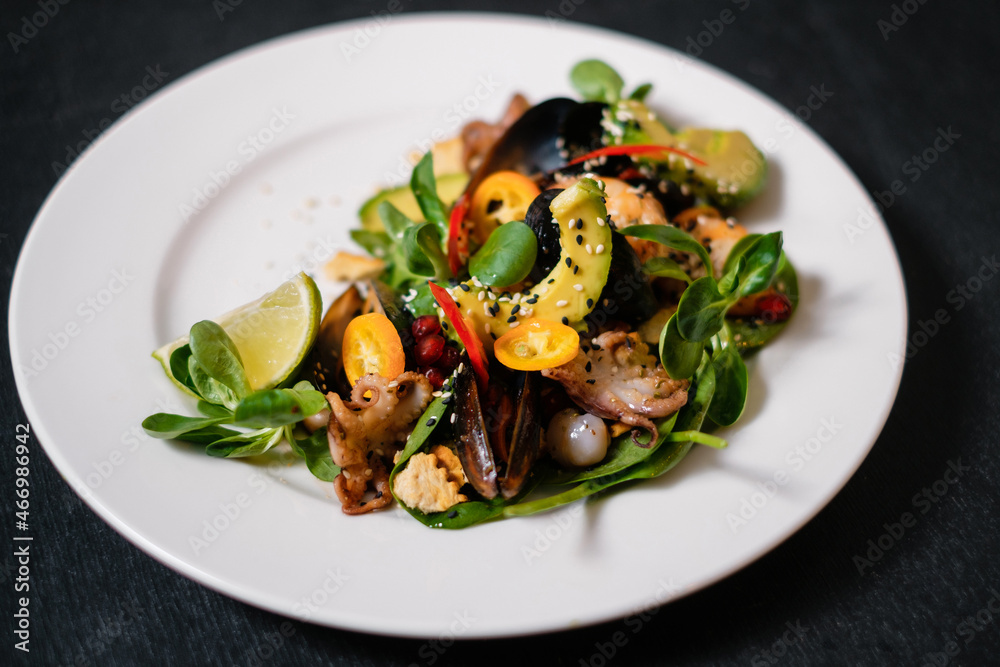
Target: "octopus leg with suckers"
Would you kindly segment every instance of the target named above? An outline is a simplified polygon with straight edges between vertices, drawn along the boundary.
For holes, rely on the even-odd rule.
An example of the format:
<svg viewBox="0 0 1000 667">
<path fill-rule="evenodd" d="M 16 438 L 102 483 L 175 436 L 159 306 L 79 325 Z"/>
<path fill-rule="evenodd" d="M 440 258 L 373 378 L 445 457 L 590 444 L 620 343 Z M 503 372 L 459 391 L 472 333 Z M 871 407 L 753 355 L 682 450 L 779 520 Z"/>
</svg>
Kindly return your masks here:
<svg viewBox="0 0 1000 667">
<path fill-rule="evenodd" d="M 331 411 L 327 431 L 330 450 L 334 463 L 341 467 L 341 472 L 335 480 L 334 488 L 346 514 L 364 513 L 386 506 L 391 500 L 388 483 L 388 473 L 382 462 L 382 457 L 394 451 L 397 443 L 404 441 L 413 423 L 430 402 L 433 389 L 424 375 L 413 372 L 405 372 L 393 380 L 372 374 L 360 378 L 351 390 L 350 401 L 344 401 L 338 394 L 330 392 L 327 396 Z M 371 485 L 376 493 L 375 499 L 366 502 L 363 497 Z"/>
</svg>

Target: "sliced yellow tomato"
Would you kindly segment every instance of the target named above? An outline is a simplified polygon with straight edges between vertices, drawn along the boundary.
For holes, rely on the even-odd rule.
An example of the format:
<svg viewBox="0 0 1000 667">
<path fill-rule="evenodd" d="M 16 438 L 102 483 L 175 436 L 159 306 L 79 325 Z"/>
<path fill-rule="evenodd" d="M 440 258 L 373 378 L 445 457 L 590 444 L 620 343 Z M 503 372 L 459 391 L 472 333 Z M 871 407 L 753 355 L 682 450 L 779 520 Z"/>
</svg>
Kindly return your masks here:
<svg viewBox="0 0 1000 667">
<path fill-rule="evenodd" d="M 540 190 L 530 178 L 513 171 L 499 171 L 486 178 L 476 189 L 473 195 L 468 215 L 474 224 L 472 231 L 473 239 L 481 246 L 496 228 L 509 221 L 523 221 L 531 202 L 540 194 Z"/>
<path fill-rule="evenodd" d="M 567 363 L 577 356 L 579 348 L 579 334 L 569 326 L 539 318 L 530 318 L 522 321 L 520 325 L 510 330 L 495 341 L 494 353 L 498 361 L 504 365 L 515 370 L 530 371 L 556 367 Z"/>
<path fill-rule="evenodd" d="M 392 380 L 405 371 L 405 353 L 399 334 L 389 319 L 381 313 L 370 313 L 353 318 L 345 330 L 342 348 L 342 355 L 346 374 L 352 386 L 362 377 L 369 374 L 376 374 Z"/>
</svg>

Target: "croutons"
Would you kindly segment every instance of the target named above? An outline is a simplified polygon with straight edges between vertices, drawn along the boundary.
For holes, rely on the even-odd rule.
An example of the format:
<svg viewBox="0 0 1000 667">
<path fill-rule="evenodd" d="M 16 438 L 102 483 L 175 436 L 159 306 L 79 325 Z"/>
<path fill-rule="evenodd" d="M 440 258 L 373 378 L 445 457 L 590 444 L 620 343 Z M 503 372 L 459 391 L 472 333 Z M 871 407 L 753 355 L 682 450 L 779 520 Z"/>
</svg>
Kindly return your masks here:
<svg viewBox="0 0 1000 667">
<path fill-rule="evenodd" d="M 334 281 L 354 281 L 377 277 L 385 270 L 385 262 L 380 259 L 356 255 L 339 250 L 334 256 L 324 267 L 324 273 L 327 278 Z"/>
<path fill-rule="evenodd" d="M 410 458 L 405 469 L 396 476 L 394 483 L 394 494 L 406 505 L 427 514 L 444 511 L 456 504 L 467 501 L 467 497 L 459 492 L 466 479 L 459 460 L 447 446 L 437 445 L 428 453 L 417 453 Z"/>
</svg>

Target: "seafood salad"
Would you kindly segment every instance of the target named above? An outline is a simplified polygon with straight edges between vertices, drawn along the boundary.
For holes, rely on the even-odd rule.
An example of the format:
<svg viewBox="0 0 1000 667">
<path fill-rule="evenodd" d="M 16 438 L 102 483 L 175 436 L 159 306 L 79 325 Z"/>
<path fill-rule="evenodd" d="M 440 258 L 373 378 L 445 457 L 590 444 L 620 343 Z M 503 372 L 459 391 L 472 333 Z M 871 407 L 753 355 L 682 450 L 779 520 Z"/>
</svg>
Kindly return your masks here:
<svg viewBox="0 0 1000 667">
<path fill-rule="evenodd" d="M 555 98 L 533 104 L 516 94 L 498 122 L 473 121 L 419 158 L 408 185 L 383 190 L 364 204 L 351 238 L 365 253 L 340 252 L 325 268 L 327 278 L 350 284 L 324 311 L 313 279 L 303 273 L 259 300 L 212 320 L 197 322 L 187 335 L 154 352 L 171 381 L 198 399 L 199 417 L 157 413 L 142 422 L 150 436 L 191 442 L 217 457 L 259 456 L 286 441 L 315 476 L 331 484 L 345 514 L 363 514 L 398 504 L 427 527 L 453 528 L 549 510 L 632 480 L 660 476 L 677 465 L 694 445 L 727 446 L 714 430 L 738 422 L 747 400 L 748 376 L 744 358 L 775 338 L 799 302 L 796 275 L 782 248 L 782 233 L 755 233 L 737 222 L 738 209 L 763 189 L 768 171 L 765 157 L 742 131 L 675 126 L 645 102 L 652 85 L 644 84 L 627 93 L 621 76 L 603 61 L 586 60 L 573 67 L 569 78 L 581 99 Z"/>
</svg>

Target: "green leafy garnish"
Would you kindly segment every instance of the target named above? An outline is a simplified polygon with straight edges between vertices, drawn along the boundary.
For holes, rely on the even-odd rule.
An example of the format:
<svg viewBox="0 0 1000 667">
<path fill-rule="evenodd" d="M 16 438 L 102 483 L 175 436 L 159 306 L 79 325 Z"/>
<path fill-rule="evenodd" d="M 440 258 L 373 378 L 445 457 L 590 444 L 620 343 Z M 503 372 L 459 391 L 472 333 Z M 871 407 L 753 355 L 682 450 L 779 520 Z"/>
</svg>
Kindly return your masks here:
<svg viewBox="0 0 1000 667">
<path fill-rule="evenodd" d="M 600 60 L 593 59 L 582 61 L 576 64 L 570 72 L 570 82 L 586 101 L 596 101 L 614 104 L 620 99 L 624 83 L 623 79 L 612 67 Z"/>
<path fill-rule="evenodd" d="M 679 251 L 696 254 L 702 262 L 708 274 L 712 275 L 712 263 L 707 250 L 695 239 L 689 234 L 678 228 L 666 225 L 648 225 L 643 224 L 626 227 L 618 231 L 624 235 L 656 242 Z"/>
<path fill-rule="evenodd" d="M 470 260 L 470 274 L 488 286 L 506 286 L 515 284 L 527 277 L 536 260 L 537 252 L 537 237 L 528 225 L 519 221 L 512 221 L 504 224 L 493 231 L 484 244 Z"/>
</svg>

